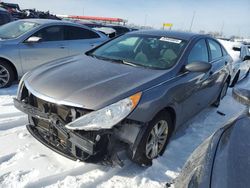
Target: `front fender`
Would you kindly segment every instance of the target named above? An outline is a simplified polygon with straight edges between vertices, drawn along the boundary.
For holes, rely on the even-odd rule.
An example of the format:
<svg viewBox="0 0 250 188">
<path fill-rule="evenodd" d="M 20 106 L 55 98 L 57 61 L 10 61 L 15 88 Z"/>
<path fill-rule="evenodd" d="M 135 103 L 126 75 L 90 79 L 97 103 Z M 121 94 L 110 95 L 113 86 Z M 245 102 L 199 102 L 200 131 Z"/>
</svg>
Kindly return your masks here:
<svg viewBox="0 0 250 188">
<path fill-rule="evenodd" d="M 178 86 L 173 86 L 177 83 L 173 82 L 172 87 L 168 82 L 166 83 L 162 83 L 147 90 L 143 92 L 141 99 L 138 105 L 134 111 L 129 115 L 128 119 L 129 119 L 141 122 L 146 123 L 150 121 L 161 111 L 167 107 L 173 108 L 172 109 L 176 112 L 174 113 L 179 114 L 181 110 L 179 104 L 178 106 L 178 102 L 180 99 L 180 95 L 181 93 L 178 94 Z"/>
</svg>

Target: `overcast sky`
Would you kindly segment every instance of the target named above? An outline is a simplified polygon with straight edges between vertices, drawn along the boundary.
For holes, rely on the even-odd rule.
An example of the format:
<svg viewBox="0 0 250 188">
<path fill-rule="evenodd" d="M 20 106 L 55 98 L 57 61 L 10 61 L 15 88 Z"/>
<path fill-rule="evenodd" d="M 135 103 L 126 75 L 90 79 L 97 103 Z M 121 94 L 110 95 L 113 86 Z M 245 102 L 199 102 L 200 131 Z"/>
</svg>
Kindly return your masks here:
<svg viewBox="0 0 250 188">
<path fill-rule="evenodd" d="M 18 3 L 23 8 L 35 8 L 39 10 L 49 10 L 56 14 L 81 15 L 96 16 L 117 17 L 127 19 L 129 23 L 133 23 L 141 25 L 145 24 L 157 28 L 161 28 L 164 22 L 173 23 L 173 29 L 189 30 L 193 14 L 195 13 L 194 21 L 192 31 L 197 32 L 201 30 L 210 31 L 214 31 L 223 32 L 226 36 L 239 35 L 250 38 L 250 0 L 97 0 L 29 0 L 4 0 L 4 2 L 9 2 Z"/>
</svg>

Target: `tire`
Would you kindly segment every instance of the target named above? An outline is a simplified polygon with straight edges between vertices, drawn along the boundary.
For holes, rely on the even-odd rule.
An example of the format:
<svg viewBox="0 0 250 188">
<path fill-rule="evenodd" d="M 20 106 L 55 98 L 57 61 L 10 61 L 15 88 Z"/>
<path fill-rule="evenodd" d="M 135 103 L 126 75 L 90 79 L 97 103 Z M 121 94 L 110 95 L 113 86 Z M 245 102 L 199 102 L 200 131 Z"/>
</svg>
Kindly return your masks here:
<svg viewBox="0 0 250 188">
<path fill-rule="evenodd" d="M 5 88 L 10 86 L 14 80 L 15 79 L 15 75 L 13 70 L 11 66 L 6 62 L 2 61 L 0 61 L 0 88 Z"/>
<path fill-rule="evenodd" d="M 237 83 L 239 79 L 240 73 L 241 72 L 237 72 L 237 73 L 233 81 L 232 80 L 232 85 L 231 83 L 230 87 L 234 87 Z"/>
<path fill-rule="evenodd" d="M 223 85 L 223 86 L 217 99 L 213 104 L 213 106 L 218 107 L 219 107 L 221 100 L 226 96 L 229 85 L 229 81 L 227 80 Z"/>
<path fill-rule="evenodd" d="M 247 78 L 248 77 L 250 72 L 250 67 L 247 73 L 246 72 L 245 78 Z"/>
<path fill-rule="evenodd" d="M 156 115 L 153 120 L 149 122 L 149 123 L 145 129 L 142 134 L 143 134 L 139 143 L 137 146 L 135 154 L 132 160 L 138 164 L 142 166 L 148 166 L 152 165 L 152 160 L 157 157 L 162 155 L 164 152 L 168 142 L 172 134 L 173 130 L 173 122 L 171 117 L 169 113 L 164 111 Z M 163 139 L 159 139 L 159 137 L 152 136 L 158 131 L 158 135 L 162 135 L 161 138 Z M 157 146 L 158 147 L 153 147 L 153 146 Z"/>
</svg>

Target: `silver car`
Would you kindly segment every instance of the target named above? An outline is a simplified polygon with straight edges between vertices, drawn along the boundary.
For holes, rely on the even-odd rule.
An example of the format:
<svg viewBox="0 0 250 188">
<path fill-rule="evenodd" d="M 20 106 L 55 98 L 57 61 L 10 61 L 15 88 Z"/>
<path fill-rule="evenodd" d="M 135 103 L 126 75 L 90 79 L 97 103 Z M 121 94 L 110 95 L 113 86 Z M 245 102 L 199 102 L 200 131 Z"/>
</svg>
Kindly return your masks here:
<svg viewBox="0 0 250 188">
<path fill-rule="evenodd" d="M 231 74 L 231 81 L 230 86 L 233 87 L 234 87 L 237 82 L 245 78 L 249 75 L 250 69 L 250 53 L 247 46 L 239 42 L 235 42 L 223 40 L 219 39 L 220 42 L 225 48 L 232 58 L 233 60 Z"/>
<path fill-rule="evenodd" d="M 75 55 L 86 51 L 100 44 L 108 39 L 105 35 L 80 24 L 57 20 L 35 19 L 26 19 L 9 23 L 0 27 L 0 88 L 7 87 L 11 85 L 13 81 L 17 80 L 26 72 L 40 65 L 50 61 L 68 56 Z"/>
</svg>

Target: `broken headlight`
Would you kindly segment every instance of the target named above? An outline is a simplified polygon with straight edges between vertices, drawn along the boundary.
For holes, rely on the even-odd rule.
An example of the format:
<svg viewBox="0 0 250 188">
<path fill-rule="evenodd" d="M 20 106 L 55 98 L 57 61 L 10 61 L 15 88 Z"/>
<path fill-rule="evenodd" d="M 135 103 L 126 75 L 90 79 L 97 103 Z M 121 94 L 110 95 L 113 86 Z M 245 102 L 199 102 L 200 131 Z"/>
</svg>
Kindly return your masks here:
<svg viewBox="0 0 250 188">
<path fill-rule="evenodd" d="M 90 130 L 109 129 L 111 128 L 115 125 L 121 121 L 128 116 L 137 105 L 141 97 L 142 92 L 140 92 L 129 97 L 119 101 L 104 108 L 90 113 L 85 115 L 66 125 L 66 128 L 73 130 Z"/>
</svg>

